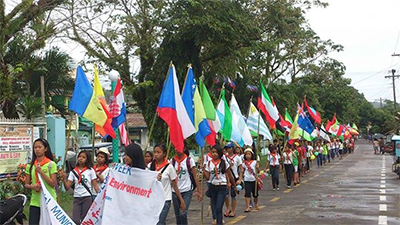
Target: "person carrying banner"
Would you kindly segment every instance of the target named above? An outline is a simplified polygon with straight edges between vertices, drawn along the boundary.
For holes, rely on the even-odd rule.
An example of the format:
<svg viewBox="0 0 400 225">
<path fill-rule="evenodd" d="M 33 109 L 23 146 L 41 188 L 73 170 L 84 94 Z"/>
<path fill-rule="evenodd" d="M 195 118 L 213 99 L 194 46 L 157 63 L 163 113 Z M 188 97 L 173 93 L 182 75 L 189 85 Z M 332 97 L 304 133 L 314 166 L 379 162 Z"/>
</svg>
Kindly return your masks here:
<svg viewBox="0 0 400 225">
<path fill-rule="evenodd" d="M 150 166 L 150 170 L 159 172 L 158 179 L 162 184 L 165 192 L 166 197 L 165 201 L 164 206 L 159 216 L 159 220 L 157 225 L 162 225 L 166 224 L 166 219 L 168 215 L 171 204 L 172 198 L 172 189 L 174 190 L 177 197 L 180 203 L 179 206 L 181 213 L 185 213 L 186 209 L 185 202 L 179 190 L 177 183 L 177 174 L 174 168 L 168 163 L 167 156 L 167 149 L 165 145 L 159 144 L 154 147 L 154 159 Z"/>
<path fill-rule="evenodd" d="M 231 184 L 234 184 L 233 176 L 230 170 L 230 166 L 223 157 L 223 148 L 217 144 L 212 147 L 212 160 L 208 161 L 205 167 L 205 171 L 204 175 L 210 184 L 209 190 L 209 194 L 211 199 L 211 204 L 214 205 L 216 212 L 216 224 L 221 225 L 223 224 L 223 206 L 227 191 L 227 187 L 230 187 Z M 236 185 L 233 190 L 237 192 Z"/>
<path fill-rule="evenodd" d="M 224 148 L 225 149 L 227 153 L 225 157 L 227 161 L 230 165 L 230 169 L 232 174 L 235 181 L 235 183 L 231 185 L 231 187 L 228 191 L 225 201 L 226 208 L 226 212 L 224 214 L 225 217 L 235 217 L 236 213 L 236 203 L 237 205 L 236 196 L 236 191 L 234 191 L 234 186 L 240 185 L 242 182 L 242 172 L 243 168 L 242 163 L 243 163 L 241 157 L 236 154 L 234 154 L 235 144 L 231 142 L 228 142 Z M 229 197 L 231 197 L 232 198 L 231 205 L 230 204 Z"/>
<path fill-rule="evenodd" d="M 110 154 L 108 150 L 108 149 L 103 147 L 98 150 L 96 154 L 96 163 L 93 168 L 95 171 L 97 178 L 97 182 L 99 187 L 101 187 L 103 185 L 105 178 L 108 174 L 110 170 L 110 168 L 108 168 L 108 162 Z"/>
<path fill-rule="evenodd" d="M 39 224 L 40 218 L 40 212 L 41 208 L 40 204 L 41 192 L 42 185 L 44 185 L 50 193 L 53 198 L 56 199 L 56 192 L 55 188 L 57 181 L 57 165 L 53 160 L 53 156 L 50 147 L 49 143 L 44 138 L 39 138 L 34 141 L 33 147 L 34 149 L 31 162 L 27 166 L 25 172 L 26 173 L 25 188 L 32 190 L 31 194 L 29 220 L 29 225 L 35 224 Z M 44 181 L 44 184 L 41 184 L 39 180 L 38 175 L 40 175 Z"/>
<path fill-rule="evenodd" d="M 94 188 L 96 194 L 99 190 L 97 183 L 97 177 L 95 172 L 92 167 L 93 165 L 90 153 L 86 150 L 82 150 L 82 151 L 78 153 L 77 162 L 77 166 L 69 174 L 68 179 L 67 179 L 64 171 L 60 171 L 60 175 L 63 179 L 64 186 L 66 190 L 69 190 L 74 182 L 75 186 L 74 190 L 73 213 L 72 219 L 76 224 L 80 224 L 85 217 L 93 201 L 93 197 L 92 188 Z"/>
<path fill-rule="evenodd" d="M 146 167 L 144 159 L 143 152 L 140 146 L 136 144 L 131 144 L 127 146 L 125 150 L 124 161 L 126 165 L 136 168 L 142 169 L 146 169 Z"/>
<path fill-rule="evenodd" d="M 254 199 L 254 201 L 255 210 L 259 210 L 258 203 L 258 199 L 259 191 L 256 190 L 256 174 L 259 170 L 259 165 L 257 161 L 255 160 L 255 156 L 252 149 L 250 148 L 246 148 L 244 152 L 245 156 L 245 160 L 242 165 L 243 165 L 243 172 L 245 187 L 245 194 L 246 208 L 244 212 L 250 212 L 250 199 L 252 195 Z M 258 183 L 257 188 L 260 187 L 260 183 L 259 185 Z"/>
</svg>

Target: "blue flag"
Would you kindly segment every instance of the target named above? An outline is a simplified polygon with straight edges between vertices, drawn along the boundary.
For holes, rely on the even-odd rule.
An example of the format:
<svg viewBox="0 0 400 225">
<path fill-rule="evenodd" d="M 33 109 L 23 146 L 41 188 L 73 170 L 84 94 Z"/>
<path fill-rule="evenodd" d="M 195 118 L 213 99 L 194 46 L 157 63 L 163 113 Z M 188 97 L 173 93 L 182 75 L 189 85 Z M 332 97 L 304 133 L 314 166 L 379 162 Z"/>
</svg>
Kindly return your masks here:
<svg viewBox="0 0 400 225">
<path fill-rule="evenodd" d="M 306 116 L 304 112 L 301 112 L 299 115 L 298 119 L 298 123 L 299 127 L 305 131 L 310 134 L 314 131 L 314 128 L 311 122 L 307 116 Z"/>
</svg>

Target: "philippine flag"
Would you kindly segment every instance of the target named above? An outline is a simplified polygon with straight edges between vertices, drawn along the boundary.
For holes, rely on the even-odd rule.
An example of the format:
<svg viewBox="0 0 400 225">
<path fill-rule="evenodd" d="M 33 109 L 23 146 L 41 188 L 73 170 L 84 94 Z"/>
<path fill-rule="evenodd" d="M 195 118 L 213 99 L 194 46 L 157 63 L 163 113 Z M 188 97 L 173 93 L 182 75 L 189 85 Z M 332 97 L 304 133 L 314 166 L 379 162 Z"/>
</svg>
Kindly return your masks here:
<svg viewBox="0 0 400 225">
<path fill-rule="evenodd" d="M 184 105 L 180 94 L 180 90 L 177 79 L 174 65 L 171 65 L 169 71 L 168 76 L 164 84 L 163 88 L 157 108 L 157 112 L 162 119 L 168 124 L 169 128 L 170 135 L 170 139 L 174 146 L 179 152 L 183 152 L 184 148 L 184 140 L 191 135 L 196 132 L 196 130 L 188 115 Z"/>
<path fill-rule="evenodd" d="M 126 109 L 123 91 L 122 88 L 121 80 L 119 79 L 118 78 L 117 83 L 114 92 L 112 101 L 109 107 L 110 109 L 110 114 L 111 114 L 113 118 L 112 122 L 112 126 L 114 129 L 118 127 L 123 123 L 124 123 L 126 115 Z"/>
</svg>

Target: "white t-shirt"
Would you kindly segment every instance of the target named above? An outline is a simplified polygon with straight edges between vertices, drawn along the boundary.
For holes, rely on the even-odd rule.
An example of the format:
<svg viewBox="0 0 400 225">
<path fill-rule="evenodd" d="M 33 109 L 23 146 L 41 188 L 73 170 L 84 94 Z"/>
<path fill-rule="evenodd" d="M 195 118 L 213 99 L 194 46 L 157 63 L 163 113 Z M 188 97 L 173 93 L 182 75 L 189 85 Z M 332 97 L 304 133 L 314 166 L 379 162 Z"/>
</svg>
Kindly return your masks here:
<svg viewBox="0 0 400 225">
<path fill-rule="evenodd" d="M 172 191 L 171 182 L 177 178 L 177 175 L 175 170 L 172 165 L 168 164 L 167 166 L 169 166 L 163 171 L 162 175 L 161 182 L 162 183 L 166 198 L 165 197 L 165 201 L 172 200 Z M 161 172 L 163 168 L 158 171 L 156 172 Z"/>
<path fill-rule="evenodd" d="M 244 161 L 242 165 L 243 165 L 244 171 L 244 181 L 246 181 L 250 182 L 255 181 L 255 177 L 254 175 L 256 172 L 256 163 L 258 163 L 254 160 L 252 160 L 251 164 L 250 162 L 250 167 L 253 172 L 254 173 L 250 172 L 250 171 L 247 165 L 246 166 L 246 161 Z"/>
<path fill-rule="evenodd" d="M 234 178 L 238 179 L 239 177 L 239 171 L 238 171 L 240 164 L 241 166 L 243 162 L 241 158 L 241 157 L 235 154 L 232 157 L 232 159 L 228 154 L 226 157 L 227 160 L 230 165 L 233 172 Z"/>
<path fill-rule="evenodd" d="M 69 173 L 68 180 L 73 182 L 75 183 L 74 196 L 75 197 L 86 197 L 91 196 L 91 195 L 81 183 L 78 184 L 78 180 L 77 176 L 74 175 L 72 171 Z M 91 168 L 86 170 L 82 173 L 82 177 L 81 182 L 84 182 L 89 189 L 90 190 L 92 190 L 92 181 L 97 179 L 97 177 L 94 170 Z M 92 194 L 95 194 L 93 191 Z M 78 172 L 77 175 L 79 175 Z"/>
<path fill-rule="evenodd" d="M 321 154 L 323 150 L 323 147 L 322 146 L 318 147 L 317 145 L 316 150 L 317 150 L 319 154 Z"/>
<path fill-rule="evenodd" d="M 208 172 L 210 172 L 210 177 L 208 181 L 210 183 L 214 185 L 225 185 L 227 184 L 227 180 L 226 173 L 222 173 L 220 168 L 221 160 L 217 165 L 217 167 L 218 179 L 215 173 L 215 166 L 213 162 L 211 161 L 209 161 L 206 165 L 205 170 Z M 225 161 L 226 168 L 225 171 L 226 171 L 230 168 L 229 164 Z"/>
<path fill-rule="evenodd" d="M 284 164 L 293 164 L 293 153 L 291 152 L 290 151 L 288 155 L 286 151 L 284 153 L 283 151 L 283 156 Z"/>
<path fill-rule="evenodd" d="M 277 152 L 275 158 L 272 154 L 268 155 L 268 157 L 267 158 L 270 164 L 270 166 L 276 165 L 280 165 L 280 156 Z"/>
<path fill-rule="evenodd" d="M 178 179 L 178 188 L 181 193 L 186 192 L 191 190 L 192 184 L 190 177 L 188 168 L 187 167 L 187 163 L 188 157 L 180 163 L 180 170 L 178 175 L 177 173 Z M 173 164 L 176 172 L 177 172 L 179 163 L 176 160 L 174 165 L 173 163 L 173 160 L 171 158 L 170 162 L 172 166 Z M 191 157 L 190 159 L 190 169 L 196 166 L 195 163 L 195 162 Z M 175 192 L 174 190 L 171 191 Z"/>
<path fill-rule="evenodd" d="M 107 167 L 101 174 L 101 176 L 105 179 L 109 173 L 111 169 L 109 168 L 111 167 Z M 100 183 L 99 181 L 98 184 L 99 188 L 102 187 L 103 183 L 104 184 L 104 181 Z M 93 187 L 92 193 L 95 193 L 95 191 Z"/>
<path fill-rule="evenodd" d="M 310 145 L 308 145 L 307 148 L 308 150 L 306 154 L 306 157 L 311 157 L 313 149 L 314 148 Z"/>
</svg>

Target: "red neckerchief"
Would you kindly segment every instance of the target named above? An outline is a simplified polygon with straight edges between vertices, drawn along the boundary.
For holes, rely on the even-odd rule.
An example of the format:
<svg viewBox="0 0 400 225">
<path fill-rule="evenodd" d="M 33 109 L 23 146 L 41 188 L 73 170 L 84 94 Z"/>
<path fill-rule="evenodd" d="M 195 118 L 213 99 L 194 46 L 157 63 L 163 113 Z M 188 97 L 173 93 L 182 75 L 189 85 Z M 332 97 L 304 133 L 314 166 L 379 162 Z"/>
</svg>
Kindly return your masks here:
<svg viewBox="0 0 400 225">
<path fill-rule="evenodd" d="M 103 166 L 99 167 L 96 165 L 94 165 L 93 169 L 94 169 L 96 173 L 98 173 L 102 174 L 104 171 L 108 166 L 104 164 Z"/>
<path fill-rule="evenodd" d="M 177 174 L 181 173 L 180 172 L 180 168 L 182 168 L 180 166 L 181 162 L 187 158 L 187 156 L 185 153 L 183 157 L 181 158 L 183 159 L 178 159 L 180 158 L 176 155 L 174 158 L 175 160 L 178 164 Z M 188 170 L 191 168 L 187 168 Z"/>
<path fill-rule="evenodd" d="M 251 163 L 252 164 L 254 160 L 249 160 L 251 161 L 245 160 L 244 162 L 250 173 L 255 176 L 255 174 L 251 167 Z"/>
<path fill-rule="evenodd" d="M 162 163 L 159 165 L 158 166 L 156 161 L 155 163 L 155 170 L 158 171 L 160 170 L 168 164 L 168 163 L 167 159 L 164 159 L 163 163 Z"/>
<path fill-rule="evenodd" d="M 218 173 L 218 165 L 221 161 L 221 159 L 219 159 L 216 161 L 215 162 L 213 158 L 211 161 L 214 165 L 215 168 L 214 169 L 215 175 L 217 180 L 218 178 L 219 180 Z"/>
<path fill-rule="evenodd" d="M 276 164 L 276 157 L 277 153 L 271 153 L 271 155 L 273 158 L 273 166 L 277 165 Z"/>
<path fill-rule="evenodd" d="M 74 169 L 78 175 L 78 184 L 80 184 L 82 179 L 82 175 L 84 171 L 85 172 L 87 169 L 87 167 L 85 167 L 81 170 L 78 170 L 80 169 L 76 166 Z"/>
<path fill-rule="evenodd" d="M 35 159 L 34 163 L 35 167 L 37 164 L 41 165 L 39 166 L 41 167 L 50 162 L 52 160 L 48 159 L 50 158 L 44 157 L 42 161 L 39 164 L 37 161 L 37 159 Z M 39 184 L 40 184 L 40 181 L 38 177 L 38 174 L 35 168 L 35 173 L 36 183 Z M 50 173 L 52 172 L 50 171 L 49 171 Z"/>
<path fill-rule="evenodd" d="M 289 161 L 290 161 L 290 159 L 289 155 L 290 151 L 286 151 L 286 160 Z"/>
<path fill-rule="evenodd" d="M 229 156 L 229 154 L 226 154 L 226 157 L 228 157 L 230 161 L 231 166 L 233 166 L 234 158 L 238 155 L 235 154 L 234 153 L 232 157 Z"/>
</svg>

